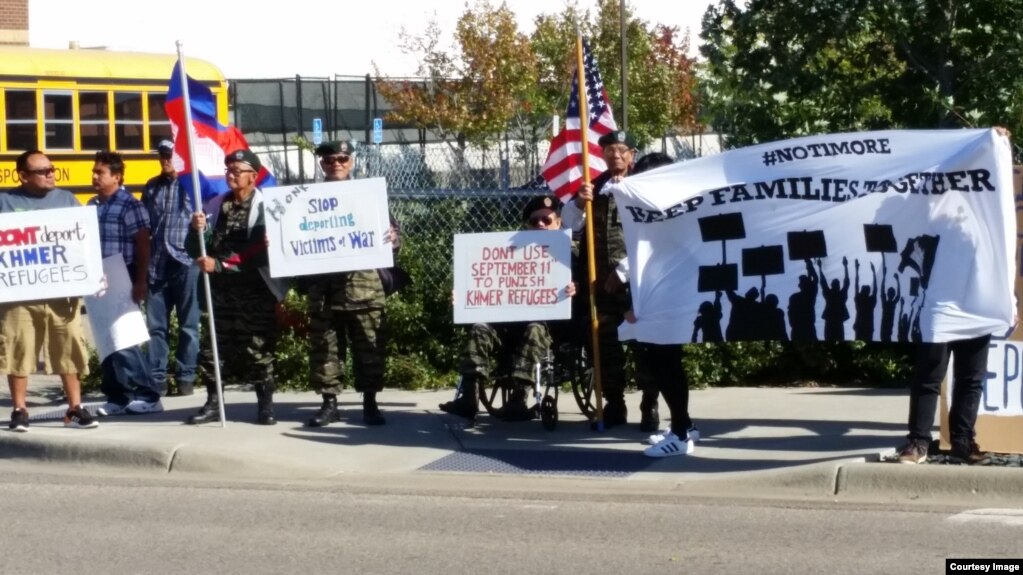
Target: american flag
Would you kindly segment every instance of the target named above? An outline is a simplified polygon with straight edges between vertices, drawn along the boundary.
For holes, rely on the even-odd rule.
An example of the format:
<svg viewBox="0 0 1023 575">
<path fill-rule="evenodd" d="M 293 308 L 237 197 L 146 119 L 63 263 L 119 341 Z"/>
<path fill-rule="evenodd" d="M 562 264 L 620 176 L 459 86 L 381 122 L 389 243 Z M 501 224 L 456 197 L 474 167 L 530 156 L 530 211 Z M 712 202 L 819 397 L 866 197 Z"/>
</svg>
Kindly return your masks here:
<svg viewBox="0 0 1023 575">
<path fill-rule="evenodd" d="M 580 187 L 583 177 L 578 74 L 573 80 L 566 116 L 565 129 L 552 139 L 549 152 L 542 171 L 543 176 L 549 188 L 564 202 L 572 198 Z M 589 175 L 593 179 L 607 169 L 598 141 L 600 137 L 617 129 L 605 88 L 593 56 L 584 39 L 583 44 L 583 67 L 587 98 L 589 121 L 588 125 Z"/>
</svg>

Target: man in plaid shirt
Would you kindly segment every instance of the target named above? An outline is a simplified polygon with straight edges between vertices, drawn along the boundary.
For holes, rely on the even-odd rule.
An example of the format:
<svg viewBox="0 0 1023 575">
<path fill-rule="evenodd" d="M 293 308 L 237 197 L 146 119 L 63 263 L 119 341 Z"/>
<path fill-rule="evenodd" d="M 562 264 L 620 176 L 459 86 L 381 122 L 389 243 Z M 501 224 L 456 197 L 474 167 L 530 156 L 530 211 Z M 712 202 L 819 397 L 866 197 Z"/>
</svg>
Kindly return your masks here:
<svg viewBox="0 0 1023 575">
<path fill-rule="evenodd" d="M 104 258 L 117 254 L 121 255 L 132 279 L 132 299 L 137 305 L 143 302 L 148 290 L 147 283 L 150 245 L 149 218 L 144 206 L 123 188 L 124 162 L 119 153 L 103 151 L 96 154 L 91 183 L 98 194 L 87 203 L 96 207 L 99 223 L 101 251 Z M 113 352 L 102 361 L 102 389 L 108 400 L 99 410 L 100 415 L 139 414 L 159 412 L 163 410 L 159 391 L 152 377 L 149 364 L 139 345 Z"/>
<path fill-rule="evenodd" d="M 199 329 L 200 309 L 198 297 L 199 269 L 188 255 L 184 247 L 193 211 L 191 201 L 184 189 L 180 187 L 173 163 L 173 143 L 164 139 L 157 148 L 162 172 L 148 181 L 140 198 L 147 211 L 151 227 L 151 243 L 148 294 L 145 307 L 150 337 L 148 353 L 153 379 L 162 393 L 166 393 L 168 386 L 167 379 L 171 312 L 176 313 L 178 324 L 177 346 L 175 356 L 175 381 L 178 395 L 193 395 L 199 349 Z"/>
</svg>

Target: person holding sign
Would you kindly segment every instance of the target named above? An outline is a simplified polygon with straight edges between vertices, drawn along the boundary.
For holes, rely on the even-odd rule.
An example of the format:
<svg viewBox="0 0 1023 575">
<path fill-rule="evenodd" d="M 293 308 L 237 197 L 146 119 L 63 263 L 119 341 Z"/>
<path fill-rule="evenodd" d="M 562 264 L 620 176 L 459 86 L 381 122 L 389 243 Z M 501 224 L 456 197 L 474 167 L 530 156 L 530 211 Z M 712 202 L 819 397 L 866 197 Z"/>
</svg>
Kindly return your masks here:
<svg viewBox="0 0 1023 575">
<path fill-rule="evenodd" d="M 308 295 L 310 362 L 309 379 L 312 387 L 322 396 L 321 408 L 305 425 L 312 427 L 322 427 L 339 420 L 337 398 L 342 388 L 341 373 L 346 357 L 347 347 L 351 347 L 355 391 L 363 393 L 363 420 L 366 425 L 384 425 L 386 421 L 377 404 L 376 396 L 383 388 L 383 379 L 386 357 L 385 296 L 398 287 L 386 281 L 395 278 L 389 273 L 397 268 L 387 270 L 365 270 L 305 276 L 298 280 L 298 290 Z M 327 182 L 348 180 L 354 165 L 354 146 L 349 142 L 326 142 L 315 149 Z M 387 239 L 396 253 L 400 246 L 399 226 L 392 216 Z"/>
<path fill-rule="evenodd" d="M 488 377 L 491 367 L 501 352 L 511 356 L 512 373 L 511 378 L 515 383 L 507 401 L 495 415 L 505 421 L 525 421 L 533 419 L 536 414 L 527 404 L 527 398 L 534 384 L 533 377 L 535 366 L 541 362 L 552 340 L 548 326 L 543 322 L 510 322 L 493 324 L 477 323 L 472 325 L 468 341 L 460 360 L 461 391 L 456 399 L 439 405 L 442 411 L 468 419 L 473 421 L 478 411 L 479 381 Z M 558 200 L 547 196 L 538 196 L 531 199 L 523 208 L 523 220 L 527 230 L 561 230 L 561 219 L 558 213 Z M 566 289 L 567 296 L 575 296 L 575 284 L 570 282 Z"/>
<path fill-rule="evenodd" d="M 122 156 L 116 152 L 102 151 L 96 153 L 92 176 L 92 184 L 96 194 L 87 204 L 97 208 L 102 254 L 104 258 L 120 254 L 132 283 L 131 297 L 135 304 L 142 304 L 148 291 L 148 277 L 150 238 L 148 213 L 140 201 L 127 192 L 123 185 L 125 165 Z M 138 344 L 113 351 L 101 361 L 102 375 L 101 389 L 108 401 L 99 408 L 99 415 L 142 414 L 163 412 L 163 408 L 158 387 L 152 376 L 149 362 Z"/>
<path fill-rule="evenodd" d="M 185 246 L 201 270 L 210 275 L 212 310 L 216 319 L 216 342 L 221 362 L 235 380 L 253 383 L 257 398 L 257 424 L 276 425 L 273 401 L 274 387 L 274 353 L 278 331 L 275 312 L 277 303 L 283 299 L 287 290 L 283 282 L 273 279 L 269 275 L 263 198 L 255 182 L 262 163 L 252 151 L 244 149 L 232 152 L 225 157 L 228 191 L 211 199 L 204 208 L 210 217 L 200 211 L 194 214 Z M 200 369 L 207 388 L 207 401 L 199 411 L 187 420 L 190 425 L 219 421 L 219 398 L 214 377 L 214 359 L 208 333 L 204 330 L 200 356 Z M 205 242 L 206 256 L 201 255 L 200 242 Z"/>
<path fill-rule="evenodd" d="M 603 412 L 605 429 L 627 423 L 627 410 L 624 398 L 625 380 L 625 354 L 618 336 L 618 327 L 624 320 L 625 311 L 631 307 L 630 295 L 626 285 L 628 274 L 624 235 L 613 196 L 600 192 L 608 182 L 618 182 L 631 173 L 637 147 L 632 136 L 623 131 L 613 131 L 598 139 L 608 169 L 589 184 L 583 184 L 573 201 L 566 203 L 563 212 L 565 222 L 576 233 L 582 231 L 585 223 L 585 202 L 592 202 L 594 247 L 596 272 L 596 286 L 595 305 L 599 321 L 599 348 L 602 390 L 606 402 Z M 641 431 L 655 431 L 659 425 L 657 410 L 657 390 L 646 388 L 643 380 L 638 382 L 643 390 L 643 399 L 641 403 Z M 588 278 L 588 257 L 578 257 L 574 277 Z M 581 291 L 583 309 L 590 309 L 589 289 Z M 581 255 L 587 253 L 587 237 L 582 233 L 579 250 Z M 585 323 L 588 333 L 589 319 L 588 315 L 577 320 Z M 591 338 L 586 337 L 586 345 L 591 346 Z"/>
<path fill-rule="evenodd" d="M 65 427 L 84 428 L 96 428 L 98 423 L 89 411 L 81 405 L 80 375 L 88 375 L 88 351 L 85 344 L 81 322 L 81 298 L 74 297 L 35 301 L 25 301 L 0 304 L 0 373 L 7 374 L 13 408 L 9 426 L 12 431 L 27 432 L 29 428 L 29 415 L 26 407 L 28 375 L 36 371 L 38 359 L 43 345 L 47 345 L 48 367 L 60 376 L 69 405 L 63 419 Z M 38 150 L 31 150 L 19 155 L 15 164 L 21 186 L 0 195 L 0 213 L 7 213 L 81 206 L 71 192 L 56 187 L 53 165 L 47 156 Z"/>
</svg>

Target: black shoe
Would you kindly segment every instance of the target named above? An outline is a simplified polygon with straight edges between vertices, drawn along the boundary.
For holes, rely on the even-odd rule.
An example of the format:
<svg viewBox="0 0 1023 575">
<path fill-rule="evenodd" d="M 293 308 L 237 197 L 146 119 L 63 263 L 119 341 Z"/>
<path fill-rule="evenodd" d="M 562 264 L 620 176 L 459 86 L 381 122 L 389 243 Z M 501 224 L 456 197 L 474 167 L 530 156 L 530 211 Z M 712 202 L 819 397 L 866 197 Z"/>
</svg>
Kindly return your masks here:
<svg viewBox="0 0 1023 575">
<path fill-rule="evenodd" d="M 976 443 L 972 440 L 958 441 L 953 440 L 950 455 L 950 462 L 963 463 L 970 465 L 986 465 L 991 463 L 991 454 L 980 451 Z"/>
<path fill-rule="evenodd" d="M 463 394 L 458 399 L 440 404 L 439 407 L 444 412 L 470 420 L 474 420 L 478 412 L 477 398 L 468 396 Z"/>
<path fill-rule="evenodd" d="M 257 424 L 262 425 L 275 425 L 277 424 L 272 403 L 268 404 L 265 404 L 258 407 L 257 418 Z"/>
<path fill-rule="evenodd" d="M 655 394 L 649 394 L 653 397 L 648 397 L 648 394 L 644 394 L 644 397 L 640 407 L 641 413 L 640 431 L 646 433 L 650 433 L 660 430 L 660 425 L 657 397 Z"/>
<path fill-rule="evenodd" d="M 337 408 L 336 395 L 330 394 L 323 394 L 323 401 L 317 413 L 304 424 L 309 427 L 324 427 L 332 423 L 340 420 L 340 414 Z"/>
<path fill-rule="evenodd" d="M 217 402 L 208 400 L 200 409 L 197 413 L 189 417 L 186 422 L 187 424 L 194 425 L 220 421 L 219 412 L 219 403 Z"/>
<path fill-rule="evenodd" d="M 12 413 L 9 425 L 9 430 L 17 432 L 27 432 L 29 429 L 29 416 L 26 409 L 15 409 Z"/>
<path fill-rule="evenodd" d="M 603 419 L 604 429 L 627 424 L 627 407 L 623 397 L 619 396 L 615 396 L 606 399 L 603 411 Z M 597 430 L 597 423 L 595 420 L 591 425 L 591 429 Z"/>
<path fill-rule="evenodd" d="M 363 420 L 366 425 L 373 426 L 378 426 L 383 425 L 387 422 L 376 403 L 375 392 L 364 393 L 363 410 Z"/>
<path fill-rule="evenodd" d="M 535 409 L 530 408 L 527 404 L 526 393 L 522 388 L 516 388 L 511 393 L 506 404 L 496 410 L 494 416 L 503 421 L 510 422 L 514 422 L 529 421 L 536 418 L 537 414 Z"/>
</svg>

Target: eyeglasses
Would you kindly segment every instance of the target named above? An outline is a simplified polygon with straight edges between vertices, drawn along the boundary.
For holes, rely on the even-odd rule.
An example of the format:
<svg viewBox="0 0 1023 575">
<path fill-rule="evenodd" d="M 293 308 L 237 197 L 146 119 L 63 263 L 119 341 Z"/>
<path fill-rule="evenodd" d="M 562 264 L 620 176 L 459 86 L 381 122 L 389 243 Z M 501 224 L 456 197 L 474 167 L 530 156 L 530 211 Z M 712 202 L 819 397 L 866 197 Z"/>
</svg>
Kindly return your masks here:
<svg viewBox="0 0 1023 575">
<path fill-rule="evenodd" d="M 52 166 L 49 167 L 30 170 L 23 170 L 30 174 L 40 176 L 44 176 L 53 175 L 55 172 L 55 168 Z"/>
<path fill-rule="evenodd" d="M 348 155 L 336 155 L 334 156 L 324 156 L 320 161 L 326 165 L 336 165 L 334 164 L 342 165 L 348 162 L 352 157 Z"/>
<path fill-rule="evenodd" d="M 552 214 L 548 214 L 544 216 L 534 216 L 529 218 L 528 222 L 531 226 L 536 227 L 542 222 L 546 226 L 551 226 L 555 220 L 555 216 Z"/>
<path fill-rule="evenodd" d="M 225 175 L 229 176 L 240 177 L 244 174 L 253 174 L 258 173 L 254 170 L 247 170 L 236 169 L 232 170 L 225 170 Z"/>
</svg>

